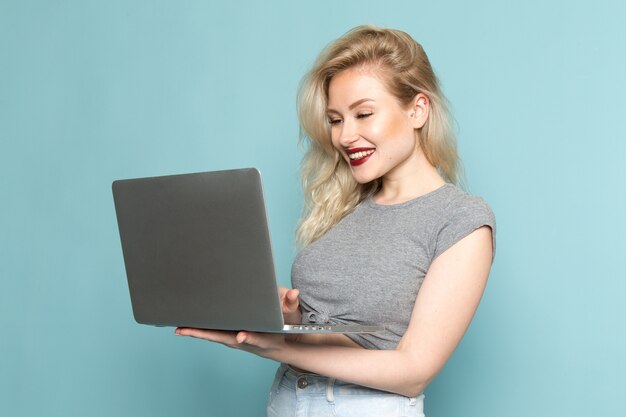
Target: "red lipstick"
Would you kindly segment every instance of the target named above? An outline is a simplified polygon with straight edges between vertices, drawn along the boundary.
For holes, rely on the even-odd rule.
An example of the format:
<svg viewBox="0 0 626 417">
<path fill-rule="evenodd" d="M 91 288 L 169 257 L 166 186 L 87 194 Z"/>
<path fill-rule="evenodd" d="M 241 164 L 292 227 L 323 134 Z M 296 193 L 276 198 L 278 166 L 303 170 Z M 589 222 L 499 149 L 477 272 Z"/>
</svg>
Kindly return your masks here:
<svg viewBox="0 0 626 417">
<path fill-rule="evenodd" d="M 366 162 L 369 158 L 374 152 L 376 148 L 366 147 L 362 147 L 356 148 L 347 149 L 346 152 L 348 155 L 351 166 L 358 166 Z M 362 152 L 367 154 L 357 158 L 353 159 L 354 155 Z"/>
</svg>

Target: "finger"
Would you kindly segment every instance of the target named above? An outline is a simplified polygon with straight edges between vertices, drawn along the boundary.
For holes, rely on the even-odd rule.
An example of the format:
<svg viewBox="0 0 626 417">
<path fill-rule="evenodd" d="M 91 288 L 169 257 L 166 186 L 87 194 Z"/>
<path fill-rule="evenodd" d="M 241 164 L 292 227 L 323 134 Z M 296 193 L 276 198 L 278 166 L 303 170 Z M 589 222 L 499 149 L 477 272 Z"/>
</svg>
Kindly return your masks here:
<svg viewBox="0 0 626 417">
<path fill-rule="evenodd" d="M 283 301 L 286 307 L 291 308 L 296 308 L 299 302 L 298 300 L 299 292 L 298 290 L 288 290 L 290 291 L 285 294 L 285 299 L 284 297 Z"/>
<path fill-rule="evenodd" d="M 227 331 L 212 330 L 192 328 L 176 328 L 176 334 L 182 336 L 187 336 L 201 339 L 224 344 L 229 345 L 236 344 L 235 333 Z"/>
<path fill-rule="evenodd" d="M 294 289 L 287 292 L 287 299 L 292 303 L 297 303 L 298 301 L 299 294 L 299 290 L 295 289 Z"/>
<path fill-rule="evenodd" d="M 299 307 L 299 300 L 298 298 L 299 294 L 299 290 L 290 290 L 286 295 L 283 301 L 282 307 L 283 313 L 291 313 L 296 311 Z"/>
<path fill-rule="evenodd" d="M 248 337 L 248 336 L 247 332 L 242 332 L 244 331 L 240 332 L 236 335 L 236 341 L 239 343 L 245 343 Z"/>
<path fill-rule="evenodd" d="M 259 348 L 263 349 L 268 342 L 264 339 L 268 337 L 266 335 L 264 336 L 260 334 L 254 332 L 244 331 L 240 331 L 236 336 L 236 341 L 242 345 L 241 348 L 250 351 L 256 352 Z"/>
</svg>

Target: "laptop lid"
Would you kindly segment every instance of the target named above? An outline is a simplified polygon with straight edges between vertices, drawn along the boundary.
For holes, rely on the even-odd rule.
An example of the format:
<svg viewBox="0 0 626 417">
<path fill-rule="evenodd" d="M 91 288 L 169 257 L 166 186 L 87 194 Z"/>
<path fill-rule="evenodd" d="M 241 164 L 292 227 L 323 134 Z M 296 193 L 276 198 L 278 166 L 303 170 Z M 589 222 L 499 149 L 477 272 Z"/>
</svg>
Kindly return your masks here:
<svg viewBox="0 0 626 417">
<path fill-rule="evenodd" d="M 114 181 L 112 187 L 133 312 L 136 321 L 143 324 L 236 330 L 241 329 L 256 331 L 281 331 L 283 325 L 260 175 L 256 168 L 132 179 Z"/>
</svg>

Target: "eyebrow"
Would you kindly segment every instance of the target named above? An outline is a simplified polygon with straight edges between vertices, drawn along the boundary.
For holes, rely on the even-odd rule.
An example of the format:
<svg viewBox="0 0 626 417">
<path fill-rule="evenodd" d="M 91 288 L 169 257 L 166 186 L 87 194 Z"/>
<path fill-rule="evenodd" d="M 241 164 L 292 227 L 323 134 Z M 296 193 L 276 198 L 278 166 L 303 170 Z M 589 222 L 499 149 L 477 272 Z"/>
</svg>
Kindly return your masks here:
<svg viewBox="0 0 626 417">
<path fill-rule="evenodd" d="M 364 99 L 360 99 L 351 104 L 348 109 L 351 110 L 363 103 L 369 101 L 376 101 L 370 98 L 362 98 Z M 330 109 L 331 108 L 327 109 L 327 113 L 335 113 L 339 114 L 338 110 Z"/>
</svg>

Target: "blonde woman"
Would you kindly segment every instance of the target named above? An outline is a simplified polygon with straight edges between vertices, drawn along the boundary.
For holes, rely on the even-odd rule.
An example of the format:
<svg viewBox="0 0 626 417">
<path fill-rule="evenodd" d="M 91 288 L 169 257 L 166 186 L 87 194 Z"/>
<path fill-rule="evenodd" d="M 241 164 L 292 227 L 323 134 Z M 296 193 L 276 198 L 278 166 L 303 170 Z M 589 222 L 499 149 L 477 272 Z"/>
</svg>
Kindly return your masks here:
<svg viewBox="0 0 626 417">
<path fill-rule="evenodd" d="M 363 26 L 354 29 L 325 48 L 301 85 L 298 110 L 302 133 L 309 146 L 302 165 L 306 207 L 297 235 L 302 248 L 292 267 L 292 290 L 281 288 L 285 320 L 289 323 L 384 323 L 387 329 L 381 333 L 341 335 L 303 335 L 296 338 L 242 331 L 237 333 L 184 328 L 177 329 L 177 334 L 201 338 L 281 362 L 268 401 L 268 416 L 423 416 L 423 391 L 442 368 L 465 333 L 479 303 L 487 281 L 494 252 L 495 220 L 491 209 L 480 199 L 469 195 L 457 187 L 459 163 L 446 102 L 425 52 L 410 36 L 402 31 Z"/>
</svg>

